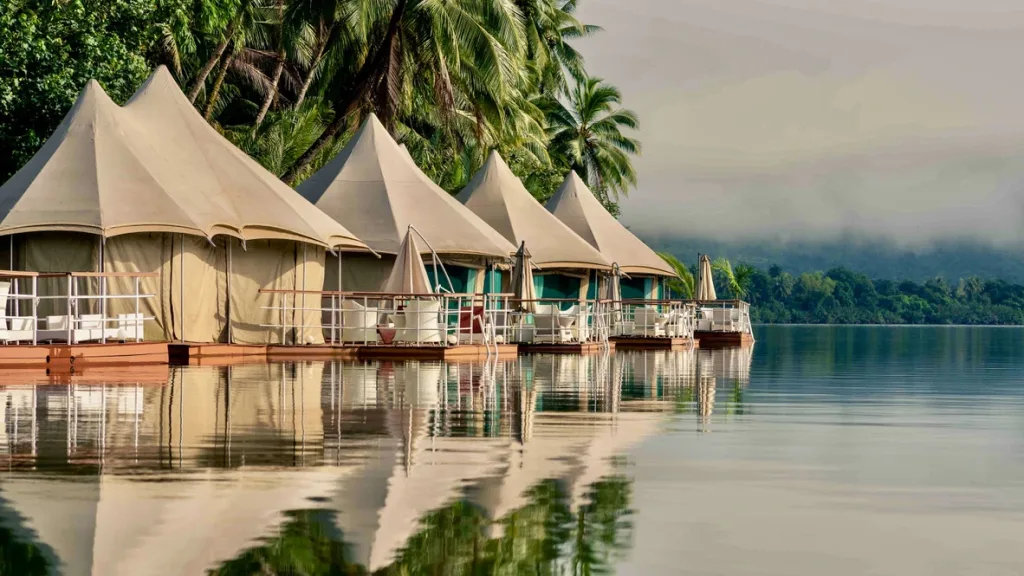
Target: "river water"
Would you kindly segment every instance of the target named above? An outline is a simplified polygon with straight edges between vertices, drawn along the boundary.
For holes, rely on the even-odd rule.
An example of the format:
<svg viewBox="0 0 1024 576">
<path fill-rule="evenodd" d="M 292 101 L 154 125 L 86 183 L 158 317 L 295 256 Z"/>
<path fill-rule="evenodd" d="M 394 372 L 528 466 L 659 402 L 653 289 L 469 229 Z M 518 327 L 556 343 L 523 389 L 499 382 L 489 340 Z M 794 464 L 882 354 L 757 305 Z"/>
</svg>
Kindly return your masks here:
<svg viewBox="0 0 1024 576">
<path fill-rule="evenodd" d="M 0 574 L 589 574 L 1024 574 L 1024 329 L 995 328 L 763 327 L 752 349 L 620 353 L 585 357 L 534 355 L 469 364 L 416 362 L 310 362 L 96 372 L 37 382 L 13 372 L 0 374 Z"/>
</svg>

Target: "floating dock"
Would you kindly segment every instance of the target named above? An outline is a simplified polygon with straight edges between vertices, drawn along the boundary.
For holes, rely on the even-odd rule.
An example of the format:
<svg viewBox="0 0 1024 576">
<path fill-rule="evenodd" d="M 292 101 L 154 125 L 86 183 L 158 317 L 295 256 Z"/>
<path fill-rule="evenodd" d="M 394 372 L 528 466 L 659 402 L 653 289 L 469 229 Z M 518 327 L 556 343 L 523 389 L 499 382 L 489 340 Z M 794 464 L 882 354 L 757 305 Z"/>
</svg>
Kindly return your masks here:
<svg viewBox="0 0 1024 576">
<path fill-rule="evenodd" d="M 587 355 L 599 354 L 606 351 L 611 352 L 615 352 L 615 343 L 610 341 L 606 344 L 599 342 L 569 343 L 560 344 L 558 343 L 541 343 L 519 344 L 519 352 L 524 353 L 564 354 Z"/>
<path fill-rule="evenodd" d="M 699 341 L 701 348 L 711 349 L 722 348 L 747 347 L 754 345 L 754 338 L 752 334 L 748 332 L 696 331 L 693 336 Z"/>
<path fill-rule="evenodd" d="M 0 367 L 40 367 L 68 371 L 72 368 L 78 369 L 101 366 L 127 366 L 139 364 L 168 364 L 168 344 L 163 342 L 151 343 L 136 343 L 78 344 L 60 344 L 12 345 L 0 346 Z"/>
<path fill-rule="evenodd" d="M 664 350 L 671 351 L 686 350 L 702 346 L 703 342 L 695 338 L 653 337 L 621 336 L 611 338 L 611 342 L 615 344 L 615 349 L 620 350 Z"/>
</svg>

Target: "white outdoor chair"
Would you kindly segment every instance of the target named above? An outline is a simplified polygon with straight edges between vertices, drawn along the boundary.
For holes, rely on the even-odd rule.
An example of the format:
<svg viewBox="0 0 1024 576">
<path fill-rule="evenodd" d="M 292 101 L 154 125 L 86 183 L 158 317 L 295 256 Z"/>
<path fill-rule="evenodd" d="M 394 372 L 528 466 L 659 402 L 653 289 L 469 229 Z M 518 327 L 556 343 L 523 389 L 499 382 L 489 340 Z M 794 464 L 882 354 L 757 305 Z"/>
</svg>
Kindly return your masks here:
<svg viewBox="0 0 1024 576">
<path fill-rule="evenodd" d="M 733 316 L 733 309 L 714 309 L 712 317 L 712 331 L 733 332 L 738 331 L 737 326 L 738 322 Z"/>
<path fill-rule="evenodd" d="M 404 317 L 403 327 L 397 328 L 395 342 L 429 343 L 441 343 L 443 338 L 440 320 L 441 302 L 436 300 L 415 300 L 408 303 L 398 315 Z"/>
<path fill-rule="evenodd" d="M 143 341 L 144 337 L 143 325 L 144 317 L 142 313 L 130 313 L 128 314 L 118 314 L 117 321 L 117 327 L 112 329 L 107 329 L 107 339 Z"/>
<path fill-rule="evenodd" d="M 568 315 L 558 310 L 557 305 L 550 305 L 538 304 L 533 316 L 535 329 L 534 340 L 538 342 L 545 342 L 564 343 L 572 340 L 572 333 L 570 329 L 576 320 L 575 316 Z"/>
<path fill-rule="evenodd" d="M 340 341 L 354 343 L 372 343 L 378 341 L 377 327 L 379 314 L 378 308 L 364 306 L 352 300 L 343 300 L 342 305 L 342 325 Z"/>
<path fill-rule="evenodd" d="M 634 322 L 633 335 L 644 337 L 662 337 L 666 336 L 665 327 L 668 321 L 668 317 L 659 313 L 655 308 L 643 306 L 644 307 L 637 307 L 634 311 Z"/>
</svg>

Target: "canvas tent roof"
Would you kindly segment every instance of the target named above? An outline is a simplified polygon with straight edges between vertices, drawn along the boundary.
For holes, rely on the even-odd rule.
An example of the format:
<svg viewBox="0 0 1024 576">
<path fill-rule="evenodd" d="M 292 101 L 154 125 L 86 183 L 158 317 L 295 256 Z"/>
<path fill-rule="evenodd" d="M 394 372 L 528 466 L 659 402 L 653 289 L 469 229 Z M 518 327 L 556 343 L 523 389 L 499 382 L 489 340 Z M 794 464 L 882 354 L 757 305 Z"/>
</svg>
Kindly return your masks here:
<svg viewBox="0 0 1024 576">
<path fill-rule="evenodd" d="M 608 260 L 618 265 L 622 271 L 628 274 L 636 273 L 669 276 L 675 276 L 675 272 L 651 249 L 609 214 L 574 171 L 570 171 L 562 185 L 546 205 L 547 209 L 571 229 L 597 249 Z"/>
<path fill-rule="evenodd" d="M 166 67 L 160 65 L 123 108 L 125 112 L 137 125 L 144 128 L 161 154 L 178 172 L 187 175 L 190 186 L 213 201 L 222 210 L 231 211 L 236 217 L 237 236 L 247 240 L 264 239 L 286 239 L 357 250 L 367 248 L 355 235 L 301 197 L 292 189 L 223 137 L 203 119 L 184 95 Z"/>
<path fill-rule="evenodd" d="M 431 246 L 421 246 L 421 250 L 428 251 L 431 247 L 439 254 L 478 256 L 497 258 L 507 257 L 515 251 L 515 247 L 483 221 L 429 179 L 402 150 L 375 116 L 371 114 L 344 149 L 329 163 L 299 186 L 298 190 L 303 196 L 350 229 L 373 249 L 381 253 L 396 254 L 407 229 L 412 224 Z"/>
<path fill-rule="evenodd" d="M 123 113 L 95 81 L 89 81 L 62 122 L 32 159 L 0 188 L 0 234 L 48 231 L 81 232 L 109 237 L 136 232 L 178 232 L 209 237 L 219 233 L 232 233 L 234 216 L 188 186 L 181 173 L 170 166 L 150 143 L 141 128 Z"/>
<path fill-rule="evenodd" d="M 593 247 L 545 209 L 527 190 L 496 151 L 492 151 L 488 159 L 466 187 L 458 194 L 457 199 L 515 245 L 525 242 L 534 264 L 541 268 L 577 268 L 610 269 L 611 263 Z"/>
</svg>

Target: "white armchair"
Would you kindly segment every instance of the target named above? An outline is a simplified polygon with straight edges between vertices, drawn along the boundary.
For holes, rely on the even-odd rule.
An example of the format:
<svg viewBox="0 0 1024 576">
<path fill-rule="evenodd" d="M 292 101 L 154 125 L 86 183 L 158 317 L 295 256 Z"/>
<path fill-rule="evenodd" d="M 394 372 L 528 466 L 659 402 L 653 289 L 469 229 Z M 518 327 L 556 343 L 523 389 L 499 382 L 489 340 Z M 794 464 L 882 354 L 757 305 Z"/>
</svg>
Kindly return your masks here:
<svg viewBox="0 0 1024 576">
<path fill-rule="evenodd" d="M 665 327 L 669 319 L 668 316 L 661 314 L 653 307 L 642 306 L 634 309 L 634 320 L 633 335 L 645 337 L 664 337 L 666 333 Z"/>
<path fill-rule="evenodd" d="M 575 315 L 570 315 L 558 310 L 557 305 L 550 305 L 538 304 L 533 316 L 535 329 L 534 340 L 540 342 L 552 342 L 561 343 L 571 341 L 573 336 L 571 329 L 576 319 Z"/>
<path fill-rule="evenodd" d="M 366 306 L 351 300 L 343 300 L 342 305 L 342 318 L 341 341 L 351 343 L 374 342 L 378 341 L 377 326 L 379 314 L 378 308 Z"/>
<path fill-rule="evenodd" d="M 440 320 L 441 302 L 437 300 L 415 300 L 408 303 L 400 314 L 404 319 L 402 327 L 397 330 L 395 340 L 397 342 L 430 343 L 440 343 L 443 339 L 443 332 Z"/>
</svg>

